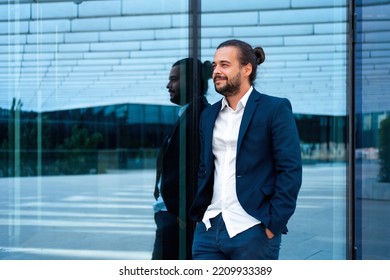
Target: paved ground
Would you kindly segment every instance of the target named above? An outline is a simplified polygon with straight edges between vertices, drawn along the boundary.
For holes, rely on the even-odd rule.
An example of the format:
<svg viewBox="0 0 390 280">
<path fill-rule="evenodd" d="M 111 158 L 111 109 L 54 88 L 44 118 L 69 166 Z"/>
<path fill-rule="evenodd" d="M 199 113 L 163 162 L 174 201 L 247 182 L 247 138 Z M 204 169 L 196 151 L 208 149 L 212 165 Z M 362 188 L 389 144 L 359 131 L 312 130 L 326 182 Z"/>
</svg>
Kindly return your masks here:
<svg viewBox="0 0 390 280">
<path fill-rule="evenodd" d="M 154 170 L 149 170 L 101 175 L 69 176 L 59 176 L 36 178 L 0 178 L 0 259 L 150 259 L 154 238 L 155 227 L 152 214 Z M 280 259 L 346 259 L 346 243 L 345 165 L 336 165 L 316 165 L 304 167 L 304 179 L 296 212 L 289 224 L 289 234 L 283 238 Z M 380 206 L 390 215 L 390 203 L 383 201 L 370 201 L 365 204 L 365 209 L 369 214 L 362 215 L 367 224 L 381 231 L 372 242 L 371 251 L 366 254 L 376 259 L 376 251 L 386 255 L 390 245 L 384 246 L 381 238 L 389 236 L 389 227 L 374 218 Z"/>
</svg>

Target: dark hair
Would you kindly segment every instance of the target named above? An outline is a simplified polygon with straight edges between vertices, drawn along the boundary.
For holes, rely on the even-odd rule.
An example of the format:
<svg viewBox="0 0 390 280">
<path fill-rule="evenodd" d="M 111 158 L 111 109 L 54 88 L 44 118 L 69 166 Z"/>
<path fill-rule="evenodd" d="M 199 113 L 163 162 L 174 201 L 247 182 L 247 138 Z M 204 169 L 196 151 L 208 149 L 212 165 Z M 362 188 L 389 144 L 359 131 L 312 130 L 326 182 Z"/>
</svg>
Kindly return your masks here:
<svg viewBox="0 0 390 280">
<path fill-rule="evenodd" d="M 192 58 L 185 58 L 176 62 L 171 66 L 173 67 L 179 65 L 179 67 L 184 67 L 186 76 L 186 81 L 191 81 L 192 77 L 194 76 L 193 69 L 193 64 L 195 60 L 197 64 L 197 71 L 196 75 L 200 90 L 199 95 L 203 96 L 204 95 L 205 95 L 208 89 L 208 80 L 212 77 L 213 69 L 212 65 L 210 61 L 205 61 L 203 64 L 200 60 Z M 191 83 L 187 82 L 186 85 L 186 92 L 188 93 L 193 91 L 189 88 Z"/>
<path fill-rule="evenodd" d="M 235 47 L 239 50 L 238 54 L 238 58 L 240 65 L 244 66 L 251 62 L 252 68 L 252 72 L 249 77 L 249 81 L 251 86 L 256 78 L 257 69 L 257 65 L 262 64 L 265 60 L 265 53 L 261 47 L 257 47 L 253 49 L 248 43 L 236 39 L 232 39 L 224 42 L 219 45 L 217 49 L 224 47 Z"/>
</svg>

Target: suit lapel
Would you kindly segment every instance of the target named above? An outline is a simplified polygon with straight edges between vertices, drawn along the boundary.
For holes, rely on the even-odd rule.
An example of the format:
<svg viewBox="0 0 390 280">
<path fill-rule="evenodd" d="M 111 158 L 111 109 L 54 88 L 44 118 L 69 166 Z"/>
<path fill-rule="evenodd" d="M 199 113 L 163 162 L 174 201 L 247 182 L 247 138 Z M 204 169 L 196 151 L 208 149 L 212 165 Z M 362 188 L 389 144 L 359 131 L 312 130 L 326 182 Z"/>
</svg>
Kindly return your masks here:
<svg viewBox="0 0 390 280">
<path fill-rule="evenodd" d="M 253 116 L 259 101 L 260 97 L 260 93 L 253 89 L 248 99 L 243 115 L 240 127 L 237 146 L 237 153 L 239 152 L 242 141 L 250 122 Z"/>
</svg>

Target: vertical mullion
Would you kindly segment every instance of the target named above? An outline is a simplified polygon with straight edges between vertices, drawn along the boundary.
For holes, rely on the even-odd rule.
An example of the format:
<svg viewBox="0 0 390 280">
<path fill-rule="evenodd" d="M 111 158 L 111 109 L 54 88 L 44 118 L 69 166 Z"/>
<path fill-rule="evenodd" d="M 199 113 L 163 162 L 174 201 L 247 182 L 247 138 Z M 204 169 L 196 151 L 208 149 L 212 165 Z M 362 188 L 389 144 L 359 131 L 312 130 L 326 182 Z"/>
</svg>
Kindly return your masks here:
<svg viewBox="0 0 390 280">
<path fill-rule="evenodd" d="M 356 25 L 355 21 L 356 17 L 355 6 L 356 4 L 354 0 L 349 0 L 348 17 L 349 21 L 348 40 L 348 65 L 347 69 L 348 73 L 347 75 L 348 79 L 347 103 L 348 135 L 348 149 L 347 172 L 347 218 L 347 259 L 356 259 L 356 204 L 356 190 L 355 179 L 356 175 L 355 156 L 355 151 L 356 147 L 355 142 L 356 125 L 355 120 L 355 41 Z"/>
<path fill-rule="evenodd" d="M 202 78 L 197 76 L 195 73 L 199 73 L 198 64 L 193 62 L 192 68 L 189 72 L 194 74 L 190 77 L 186 77 L 186 82 L 190 84 L 189 90 L 191 91 L 189 96 L 192 96 L 192 100 L 194 108 L 193 113 L 193 121 L 189 127 L 183 127 L 181 135 L 180 162 L 186 163 L 185 158 L 196 159 L 199 152 L 198 149 L 197 137 L 186 139 L 186 130 L 190 130 L 196 134 L 198 129 L 197 125 L 199 117 L 198 114 L 198 104 L 196 101 L 198 98 L 200 90 L 200 83 L 197 81 Z M 179 212 L 179 218 L 186 227 L 180 227 L 179 238 L 179 259 L 185 259 L 191 255 L 190 247 L 187 241 L 188 238 L 186 228 L 193 230 L 193 222 L 187 220 L 188 215 L 187 211 L 190 205 L 186 205 L 187 201 L 187 198 L 193 198 L 194 193 L 186 193 L 190 190 L 196 190 L 195 182 L 190 182 L 184 178 L 180 178 L 180 186 L 179 197 L 180 201 Z M 201 56 L 200 51 L 200 26 L 201 0 L 189 0 L 188 19 L 189 23 L 188 34 L 188 47 L 188 57 L 193 58 L 195 62 Z M 180 174 L 190 175 L 192 179 L 197 177 L 197 168 L 188 168 L 183 166 L 183 164 L 180 164 L 180 168 L 186 168 L 188 169 L 187 172 L 180 172 Z M 186 149 L 186 145 L 190 145 L 191 149 Z M 190 150 L 190 154 L 186 155 L 186 150 Z M 193 185 L 187 187 L 186 183 Z"/>
</svg>

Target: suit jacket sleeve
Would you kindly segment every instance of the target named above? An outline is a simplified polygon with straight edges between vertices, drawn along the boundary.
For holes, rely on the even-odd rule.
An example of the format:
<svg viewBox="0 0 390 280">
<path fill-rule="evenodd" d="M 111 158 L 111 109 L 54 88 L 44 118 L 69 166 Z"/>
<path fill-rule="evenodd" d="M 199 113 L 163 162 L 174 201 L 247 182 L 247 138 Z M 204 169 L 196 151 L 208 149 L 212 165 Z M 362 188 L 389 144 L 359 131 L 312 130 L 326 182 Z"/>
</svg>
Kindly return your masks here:
<svg viewBox="0 0 390 280">
<path fill-rule="evenodd" d="M 299 137 L 294 117 L 292 113 L 291 104 L 287 99 L 283 99 L 279 104 L 273 113 L 271 126 L 272 149 L 274 160 L 275 176 L 276 176 L 274 193 L 270 200 L 270 221 L 267 226 L 272 232 L 277 233 L 286 229 L 286 224 L 294 212 L 296 207 L 296 202 L 302 179 L 302 168 Z"/>
</svg>

